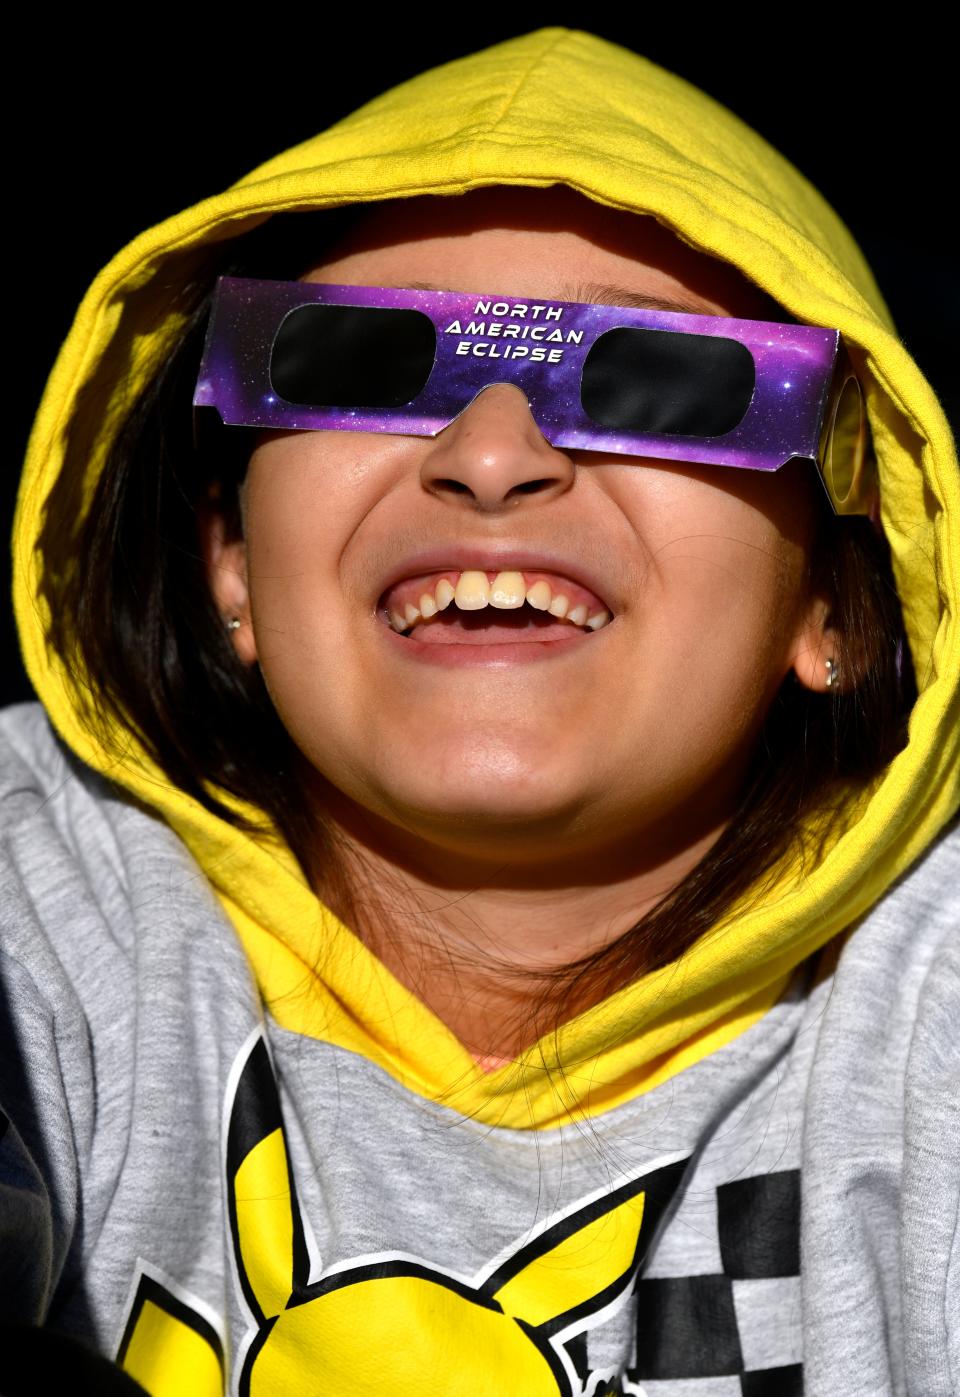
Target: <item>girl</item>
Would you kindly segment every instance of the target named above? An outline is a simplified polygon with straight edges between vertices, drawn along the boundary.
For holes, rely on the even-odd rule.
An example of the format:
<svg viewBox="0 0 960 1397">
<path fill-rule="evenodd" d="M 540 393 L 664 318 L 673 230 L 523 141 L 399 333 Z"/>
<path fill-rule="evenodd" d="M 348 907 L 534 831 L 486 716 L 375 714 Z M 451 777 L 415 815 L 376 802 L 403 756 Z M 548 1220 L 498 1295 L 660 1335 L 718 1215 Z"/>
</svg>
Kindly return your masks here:
<svg viewBox="0 0 960 1397">
<path fill-rule="evenodd" d="M 3 715 L 4 982 L 11 1042 L 3 1058 L 7 1314 L 93 1345 L 149 1393 L 641 1394 L 951 1393 L 960 1377 L 957 1314 L 957 842 L 943 833 L 957 806 L 956 466 L 938 404 L 890 330 L 876 289 L 846 231 L 799 175 L 724 110 L 639 58 L 585 34 L 548 29 L 423 76 L 132 244 L 93 287 L 52 377 L 31 444 L 16 525 L 16 601 L 26 659 L 43 704 Z"/>
</svg>

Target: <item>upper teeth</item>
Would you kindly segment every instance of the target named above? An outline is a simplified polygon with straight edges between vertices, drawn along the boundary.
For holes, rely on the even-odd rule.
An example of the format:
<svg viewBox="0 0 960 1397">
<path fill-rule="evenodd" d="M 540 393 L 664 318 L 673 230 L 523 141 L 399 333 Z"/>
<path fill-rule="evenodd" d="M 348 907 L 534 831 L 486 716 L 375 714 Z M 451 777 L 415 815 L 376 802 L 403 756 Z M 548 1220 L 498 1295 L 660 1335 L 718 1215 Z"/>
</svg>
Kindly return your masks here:
<svg viewBox="0 0 960 1397">
<path fill-rule="evenodd" d="M 455 585 L 446 577 L 441 578 L 432 591 L 426 589 L 420 597 L 418 606 L 407 602 L 402 615 L 396 611 L 389 611 L 389 621 L 394 630 L 402 633 L 444 611 L 452 602 L 459 610 L 476 611 L 490 606 L 497 609 L 516 609 L 527 603 L 534 608 L 584 628 L 599 630 L 613 618 L 606 608 L 588 615 L 588 607 L 582 603 L 571 607 L 570 598 L 560 590 L 554 591 L 549 582 L 541 578 L 528 587 L 520 571 L 502 571 L 490 582 L 485 572 L 470 569 L 461 573 Z"/>
</svg>

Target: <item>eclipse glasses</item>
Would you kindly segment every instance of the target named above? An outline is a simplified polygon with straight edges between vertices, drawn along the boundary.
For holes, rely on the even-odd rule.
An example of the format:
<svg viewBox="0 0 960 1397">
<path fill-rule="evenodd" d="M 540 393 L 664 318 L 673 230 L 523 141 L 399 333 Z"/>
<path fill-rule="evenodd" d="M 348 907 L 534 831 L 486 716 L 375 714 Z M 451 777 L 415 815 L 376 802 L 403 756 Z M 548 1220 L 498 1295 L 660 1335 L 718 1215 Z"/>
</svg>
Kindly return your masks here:
<svg viewBox="0 0 960 1397">
<path fill-rule="evenodd" d="M 876 501 L 876 482 L 861 391 L 838 330 L 668 311 L 476 294 L 221 277 L 217 286 L 193 405 L 215 408 L 224 424 L 286 430 L 338 430 L 434 436 L 456 419 L 486 386 L 513 383 L 523 391 L 541 433 L 552 446 L 771 472 L 797 456 L 816 463 L 836 513 L 870 513 Z"/>
</svg>

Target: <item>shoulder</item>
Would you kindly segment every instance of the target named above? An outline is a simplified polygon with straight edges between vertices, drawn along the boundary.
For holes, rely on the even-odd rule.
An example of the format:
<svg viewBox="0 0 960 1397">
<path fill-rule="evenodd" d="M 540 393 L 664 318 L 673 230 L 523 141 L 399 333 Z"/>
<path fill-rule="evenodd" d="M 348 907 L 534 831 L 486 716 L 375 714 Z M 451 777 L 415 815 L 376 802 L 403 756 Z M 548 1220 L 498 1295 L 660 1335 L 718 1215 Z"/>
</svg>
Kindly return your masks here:
<svg viewBox="0 0 960 1397">
<path fill-rule="evenodd" d="M 838 966 L 838 982 L 852 986 L 855 981 L 885 983 L 902 1008 L 914 1011 L 930 971 L 951 961 L 956 954 L 960 929 L 960 825 L 955 818 L 937 836 L 916 861 L 848 932 Z"/>
<path fill-rule="evenodd" d="M 803 1128 L 803 1250 L 809 1329 L 806 1339 L 805 1374 L 820 1391 L 887 1390 L 894 1378 L 890 1366 L 913 1373 L 919 1392 L 946 1392 L 960 1362 L 960 1241 L 955 1230 L 960 1191 L 960 1039 L 956 1028 L 960 1009 L 960 835 L 955 824 L 940 835 L 913 866 L 850 932 L 819 1012 Z"/>
<path fill-rule="evenodd" d="M 4 1012 L 0 1030 L 10 1041 L 5 1056 L 7 1064 L 17 1063 L 22 1080 L 5 1083 L 5 1100 L 33 1106 L 38 1096 L 58 1099 L 66 1114 L 73 1116 L 75 1142 L 82 1154 L 83 1136 L 88 1138 L 94 1104 L 95 1046 L 108 1025 L 115 1042 L 124 1040 L 132 970 L 131 913 L 136 895 L 127 873 L 117 812 L 122 802 L 98 776 L 75 760 L 58 740 L 39 704 L 0 710 L 0 995 Z"/>
<path fill-rule="evenodd" d="M 946 1154 L 955 1151 L 955 1166 L 937 1171 L 937 1186 L 953 1192 L 953 1216 L 960 1191 L 960 1109 L 956 1089 L 960 1076 L 960 1039 L 955 1028 L 960 1012 L 960 832 L 955 823 L 941 833 L 924 854 L 847 935 L 817 1027 L 806 1127 L 808 1138 L 819 1134 L 833 1176 L 842 1153 L 879 1173 L 906 1178 L 925 1153 L 931 1131 Z"/>
<path fill-rule="evenodd" d="M 260 1003 L 241 945 L 190 851 L 170 828 L 75 759 L 56 738 L 39 706 L 0 712 L 0 1129 L 0 1229 L 20 1270 L 13 1276 L 0 1247 L 0 1302 L 7 1313 L 35 1322 L 46 1314 L 55 1290 L 113 1306 L 116 1265 L 142 1248 L 145 1203 L 154 1187 L 176 1197 L 170 1174 L 192 1179 L 211 1165 L 202 1154 L 218 1131 L 221 1064 L 231 1061 L 260 1016 Z M 100 1279 L 88 1294 L 79 1287 L 93 1267 Z"/>
<path fill-rule="evenodd" d="M 158 914 L 164 903 L 159 883 L 187 891 L 191 900 L 209 906 L 213 902 L 190 853 L 171 829 L 160 819 L 127 798 L 124 793 L 76 758 L 57 737 L 40 705 L 31 704 L 0 710 L 0 893 L 29 906 L 31 915 L 12 918 L 2 911 L 5 946 L 21 945 L 25 934 L 33 946 L 43 939 L 53 950 L 61 968 L 81 985 L 91 953 L 104 970 L 104 958 L 117 962 L 117 971 L 135 952 L 134 929 L 143 919 L 143 903 L 153 896 Z"/>
<path fill-rule="evenodd" d="M 923 854 L 848 933 L 839 959 L 831 992 L 831 1016 L 838 1032 L 851 1041 L 875 1046 L 874 1064 L 883 1063 L 888 1074 L 895 1062 L 903 1072 L 918 1030 L 939 1020 L 945 998 L 960 1012 L 960 828 L 955 820 L 940 833 Z"/>
<path fill-rule="evenodd" d="M 79 1212 L 80 1172 L 92 1145 L 96 1100 L 91 1032 L 83 994 L 71 964 L 70 941 L 76 931 L 78 963 L 102 929 L 102 919 L 91 917 L 78 893 L 85 881 L 59 827 L 51 797 L 68 776 L 67 763 L 38 705 L 0 711 L 0 1110 L 5 1128 L 0 1139 L 1 1222 L 6 1236 L 16 1241 L 0 1264 L 0 1285 L 6 1314 L 36 1323 L 44 1312 L 51 1284 L 66 1265 Z"/>
<path fill-rule="evenodd" d="M 40 705 L 25 705 L 0 711 L 0 944 L 4 953 L 41 986 L 48 1002 L 60 996 L 78 1000 L 91 1027 L 117 1039 L 118 1018 L 161 977 L 181 981 L 186 966 L 229 967 L 243 979 L 247 965 L 238 941 L 212 889 L 186 845 L 166 823 L 74 757 L 53 732 Z"/>
<path fill-rule="evenodd" d="M 0 709 L 0 836 L 8 836 L 26 821 L 32 825 L 46 824 L 66 833 L 71 824 L 78 825 L 99 810 L 104 818 L 111 807 L 117 810 L 128 804 L 121 793 L 101 776 L 76 758 L 55 733 L 42 706 L 36 702 Z"/>
<path fill-rule="evenodd" d="M 34 1015 L 56 1020 L 62 1029 L 73 1017 L 76 1001 L 71 985 L 69 945 L 75 936 L 81 943 L 103 918 L 90 914 L 101 882 L 82 850 L 85 826 L 96 825 L 96 792 L 71 789 L 84 778 L 75 776 L 68 756 L 55 737 L 40 705 L 24 705 L 0 711 L 0 960 L 9 1013 L 22 1012 L 35 1000 Z M 91 830 L 95 841 L 104 832 Z"/>
<path fill-rule="evenodd" d="M 934 938 L 960 930 L 960 817 L 955 816 L 931 843 L 916 862 L 902 875 L 870 915 L 879 925 L 891 930 L 902 925 L 906 916 L 914 921 L 914 931 L 923 929 Z"/>
<path fill-rule="evenodd" d="M 57 738 L 38 704 L 0 711 L 0 992 L 14 1012 L 47 1022 L 59 1040 L 68 1035 L 72 1063 L 92 1053 L 98 1073 L 106 1057 L 131 1053 L 146 1003 L 158 998 L 183 999 L 185 979 L 229 974 L 245 985 L 249 975 L 241 946 L 210 886 L 188 848 L 168 825 L 75 758 Z"/>
<path fill-rule="evenodd" d="M 56 736 L 40 704 L 27 704 L 0 710 L 0 850 L 8 873 L 15 868 L 25 888 L 50 890 L 58 878 L 75 877 L 85 867 L 95 882 L 97 859 L 90 854 L 116 842 L 109 835 L 122 801 L 106 782 L 74 757 Z"/>
</svg>

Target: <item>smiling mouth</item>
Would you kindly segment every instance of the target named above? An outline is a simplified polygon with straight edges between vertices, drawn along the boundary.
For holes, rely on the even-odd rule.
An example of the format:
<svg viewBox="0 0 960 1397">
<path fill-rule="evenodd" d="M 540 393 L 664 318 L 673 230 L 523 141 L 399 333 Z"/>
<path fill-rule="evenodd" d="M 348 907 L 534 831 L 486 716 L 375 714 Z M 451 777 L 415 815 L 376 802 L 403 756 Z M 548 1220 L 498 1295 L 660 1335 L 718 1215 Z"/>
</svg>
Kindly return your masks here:
<svg viewBox="0 0 960 1397">
<path fill-rule="evenodd" d="M 501 571 L 493 572 L 451 570 L 403 580 L 386 591 L 378 607 L 379 618 L 396 633 L 425 643 L 482 645 L 567 640 L 576 629 L 588 634 L 604 628 L 612 619 L 611 613 L 597 596 L 572 580 L 540 572 Z"/>
</svg>

